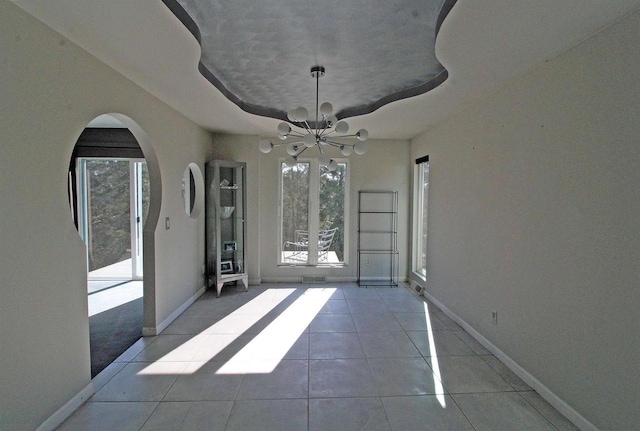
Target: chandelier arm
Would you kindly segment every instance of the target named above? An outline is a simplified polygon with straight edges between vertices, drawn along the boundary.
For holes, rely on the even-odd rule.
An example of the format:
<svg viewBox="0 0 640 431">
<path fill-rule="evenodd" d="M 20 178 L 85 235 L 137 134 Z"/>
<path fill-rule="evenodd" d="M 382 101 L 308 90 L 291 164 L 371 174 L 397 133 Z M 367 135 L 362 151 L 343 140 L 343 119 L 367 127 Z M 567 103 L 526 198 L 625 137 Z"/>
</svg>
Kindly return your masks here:
<svg viewBox="0 0 640 431">
<path fill-rule="evenodd" d="M 304 122 L 300 123 L 305 130 L 310 134 L 313 134 L 313 131 L 307 121 L 305 120 Z"/>
<path fill-rule="evenodd" d="M 291 136 L 291 134 L 297 137 L 302 137 L 306 135 L 304 133 L 295 130 L 291 130 L 289 133 Z"/>
<path fill-rule="evenodd" d="M 353 144 L 348 144 L 340 143 L 332 141 L 326 141 L 325 143 L 328 145 L 339 148 L 346 145 L 347 146 L 353 146 Z"/>
<path fill-rule="evenodd" d="M 327 132 L 330 128 L 325 122 L 325 126 L 319 134 L 319 136 L 324 136 L 332 132 Z"/>
<path fill-rule="evenodd" d="M 301 148 L 301 150 L 293 157 L 295 158 L 299 157 L 302 153 L 308 149 L 309 148 L 303 145 Z"/>
</svg>

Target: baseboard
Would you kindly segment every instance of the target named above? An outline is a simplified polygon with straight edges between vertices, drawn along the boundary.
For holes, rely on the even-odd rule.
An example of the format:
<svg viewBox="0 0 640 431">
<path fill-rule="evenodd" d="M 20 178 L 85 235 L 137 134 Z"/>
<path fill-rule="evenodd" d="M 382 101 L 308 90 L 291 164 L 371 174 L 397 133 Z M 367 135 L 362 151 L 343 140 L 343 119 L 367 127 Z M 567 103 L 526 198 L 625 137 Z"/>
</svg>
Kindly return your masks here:
<svg viewBox="0 0 640 431">
<path fill-rule="evenodd" d="M 36 431 L 52 431 L 57 427 L 72 414 L 89 398 L 94 394 L 94 386 L 92 381 L 86 387 L 40 425 Z M 142 336 L 154 336 L 159 334 L 167 327 L 206 291 L 206 286 L 205 285 L 186 301 L 158 326 L 154 328 L 147 327 L 143 327 L 142 332 Z"/>
<path fill-rule="evenodd" d="M 206 291 L 206 285 L 205 285 L 179 307 L 170 315 L 163 321 L 155 327 L 142 327 L 142 336 L 155 336 L 159 335 L 163 331 L 192 304 Z"/>
<path fill-rule="evenodd" d="M 279 277 L 263 277 L 261 280 L 262 283 L 302 283 L 302 275 L 297 276 Z M 355 283 L 358 279 L 355 277 L 326 277 L 326 284 L 335 283 Z"/>
<path fill-rule="evenodd" d="M 53 414 L 38 427 L 35 431 L 52 431 L 61 424 L 83 404 L 86 400 L 92 396 L 94 392 L 94 388 L 92 383 L 89 383 L 86 387 Z"/>
<path fill-rule="evenodd" d="M 445 315 L 453 320 L 473 337 L 477 341 L 493 354 L 513 372 L 532 388 L 544 399 L 582 431 L 600 431 L 590 422 L 521 366 L 506 354 L 494 345 L 476 330 L 436 299 L 423 288 L 421 294 L 442 311 Z"/>
<path fill-rule="evenodd" d="M 250 286 L 255 285 L 260 285 L 262 281 L 260 278 L 256 278 L 258 279 L 249 279 L 248 282 Z"/>
</svg>

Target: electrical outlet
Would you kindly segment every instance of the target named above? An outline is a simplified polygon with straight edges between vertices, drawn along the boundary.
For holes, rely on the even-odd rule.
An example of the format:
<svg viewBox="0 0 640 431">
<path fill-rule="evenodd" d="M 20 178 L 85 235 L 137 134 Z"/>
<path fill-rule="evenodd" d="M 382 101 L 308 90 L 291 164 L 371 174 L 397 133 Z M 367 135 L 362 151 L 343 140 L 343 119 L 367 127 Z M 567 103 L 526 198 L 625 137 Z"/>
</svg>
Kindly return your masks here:
<svg viewBox="0 0 640 431">
<path fill-rule="evenodd" d="M 494 325 L 497 325 L 498 321 L 498 316 L 497 311 L 491 311 L 491 320 Z"/>
<path fill-rule="evenodd" d="M 167 217 L 165 219 L 165 230 L 169 230 L 170 228 L 170 219 L 171 218 Z"/>
<path fill-rule="evenodd" d="M 365 265 L 368 265 L 366 266 L 370 265 L 370 260 L 369 259 L 365 259 Z"/>
</svg>

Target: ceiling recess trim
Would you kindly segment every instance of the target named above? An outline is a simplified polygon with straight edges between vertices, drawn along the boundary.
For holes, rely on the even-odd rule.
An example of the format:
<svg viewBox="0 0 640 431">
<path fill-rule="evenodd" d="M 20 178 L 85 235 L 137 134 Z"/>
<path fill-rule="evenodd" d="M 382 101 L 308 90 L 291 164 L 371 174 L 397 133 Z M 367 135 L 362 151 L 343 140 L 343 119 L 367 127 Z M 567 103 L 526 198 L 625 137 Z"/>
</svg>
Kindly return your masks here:
<svg viewBox="0 0 640 431">
<path fill-rule="evenodd" d="M 369 114 L 383 106 L 393 102 L 423 94 L 441 85 L 448 77 L 448 70 L 444 69 L 428 81 L 418 85 L 398 91 L 380 98 L 374 102 L 366 105 L 343 109 L 335 114 L 338 119 L 342 119 Z M 287 113 L 281 110 L 251 103 L 242 100 L 226 87 L 220 79 L 200 60 L 198 66 L 199 72 L 227 98 L 242 110 L 248 113 L 280 120 L 288 121 Z M 188 13 L 177 0 L 161 0 L 165 5 L 181 22 L 194 37 L 202 47 L 202 36 L 198 26 Z M 445 0 L 439 13 L 436 23 L 435 34 L 436 38 L 444 21 L 458 0 Z"/>
</svg>

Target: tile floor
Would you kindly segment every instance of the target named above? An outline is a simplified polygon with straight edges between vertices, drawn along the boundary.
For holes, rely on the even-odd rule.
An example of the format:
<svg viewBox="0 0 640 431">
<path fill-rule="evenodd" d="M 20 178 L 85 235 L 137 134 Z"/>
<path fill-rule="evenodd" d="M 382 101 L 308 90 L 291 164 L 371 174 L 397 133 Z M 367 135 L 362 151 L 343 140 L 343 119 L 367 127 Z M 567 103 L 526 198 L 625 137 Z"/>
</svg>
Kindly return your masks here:
<svg viewBox="0 0 640 431">
<path fill-rule="evenodd" d="M 311 430 L 368 430 L 506 431 L 578 430 L 572 424 L 443 313 L 405 287 L 389 288 L 362 288 L 352 284 L 320 285 L 264 284 L 244 292 L 234 286 L 224 287 L 220 299 L 208 291 L 157 337 L 143 338 L 94 379 L 96 394 L 57 429 L 62 430 Z"/>
</svg>

